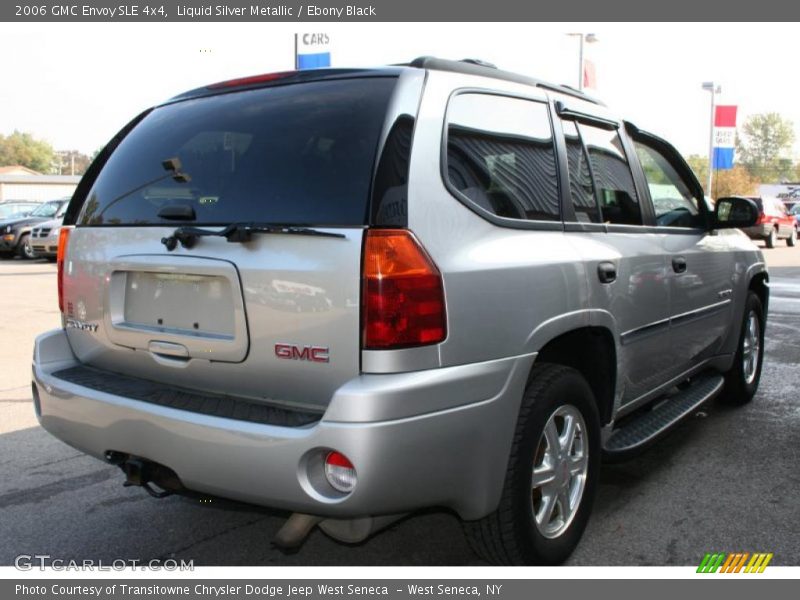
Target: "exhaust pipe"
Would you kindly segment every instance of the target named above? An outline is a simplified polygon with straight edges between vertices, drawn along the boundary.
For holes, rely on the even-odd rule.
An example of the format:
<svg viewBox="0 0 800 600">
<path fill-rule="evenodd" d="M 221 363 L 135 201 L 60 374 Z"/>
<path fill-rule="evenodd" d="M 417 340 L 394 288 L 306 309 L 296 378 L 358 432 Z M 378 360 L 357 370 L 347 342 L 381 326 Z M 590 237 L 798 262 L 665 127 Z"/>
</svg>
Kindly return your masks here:
<svg viewBox="0 0 800 600">
<path fill-rule="evenodd" d="M 328 536 L 338 541 L 351 544 L 356 544 L 362 542 L 378 531 L 387 527 L 405 516 L 405 513 L 393 515 L 372 516 L 350 519 L 333 519 L 298 513 L 293 513 L 272 540 L 273 545 L 284 551 L 296 551 L 305 541 L 315 526 L 319 525 L 320 529 Z"/>
</svg>

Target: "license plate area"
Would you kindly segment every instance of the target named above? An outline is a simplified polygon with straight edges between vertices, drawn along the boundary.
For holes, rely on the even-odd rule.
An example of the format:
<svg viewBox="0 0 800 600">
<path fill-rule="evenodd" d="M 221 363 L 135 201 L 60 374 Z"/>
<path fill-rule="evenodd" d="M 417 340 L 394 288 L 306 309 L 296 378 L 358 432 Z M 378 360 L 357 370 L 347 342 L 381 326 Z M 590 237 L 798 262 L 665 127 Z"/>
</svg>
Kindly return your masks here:
<svg viewBox="0 0 800 600">
<path fill-rule="evenodd" d="M 114 260 L 107 281 L 105 320 L 106 330 L 111 341 L 116 344 L 139 350 L 151 351 L 153 341 L 180 345 L 186 348 L 187 357 L 227 362 L 241 362 L 246 357 L 249 344 L 242 293 L 237 270 L 232 263 L 222 260 L 189 257 L 129 256 Z"/>
<path fill-rule="evenodd" d="M 182 273 L 163 273 L 144 271 L 118 272 L 125 280 L 123 322 L 118 325 L 152 331 L 172 333 L 180 335 L 221 339 L 233 339 L 235 335 L 233 294 L 229 280 L 220 276 Z"/>
</svg>

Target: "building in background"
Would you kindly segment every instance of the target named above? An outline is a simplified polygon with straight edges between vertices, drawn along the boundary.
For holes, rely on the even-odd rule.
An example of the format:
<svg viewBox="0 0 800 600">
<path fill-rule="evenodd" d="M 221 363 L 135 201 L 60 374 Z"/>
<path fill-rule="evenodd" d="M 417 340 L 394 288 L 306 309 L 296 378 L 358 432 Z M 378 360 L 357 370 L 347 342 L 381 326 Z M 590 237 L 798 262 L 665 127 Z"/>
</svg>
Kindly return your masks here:
<svg viewBox="0 0 800 600">
<path fill-rule="evenodd" d="M 80 176 L 55 175 L 43 175 L 23 166 L 16 165 L 0 167 L 0 201 L 19 200 L 46 201 L 71 196 L 81 178 Z"/>
</svg>

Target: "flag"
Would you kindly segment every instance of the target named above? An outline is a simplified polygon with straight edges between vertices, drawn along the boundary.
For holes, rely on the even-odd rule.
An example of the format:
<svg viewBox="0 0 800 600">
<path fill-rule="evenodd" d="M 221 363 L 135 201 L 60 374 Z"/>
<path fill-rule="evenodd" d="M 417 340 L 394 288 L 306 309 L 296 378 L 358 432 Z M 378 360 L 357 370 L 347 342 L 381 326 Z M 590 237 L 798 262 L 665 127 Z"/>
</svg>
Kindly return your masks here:
<svg viewBox="0 0 800 600">
<path fill-rule="evenodd" d="M 593 62 L 588 60 L 584 60 L 583 69 L 583 87 L 597 89 L 596 71 L 595 66 Z"/>
<path fill-rule="evenodd" d="M 714 123 L 713 156 L 712 167 L 716 170 L 728 170 L 733 168 L 736 131 L 736 122 L 737 106 L 726 105 L 719 105 L 715 107 Z"/>
</svg>

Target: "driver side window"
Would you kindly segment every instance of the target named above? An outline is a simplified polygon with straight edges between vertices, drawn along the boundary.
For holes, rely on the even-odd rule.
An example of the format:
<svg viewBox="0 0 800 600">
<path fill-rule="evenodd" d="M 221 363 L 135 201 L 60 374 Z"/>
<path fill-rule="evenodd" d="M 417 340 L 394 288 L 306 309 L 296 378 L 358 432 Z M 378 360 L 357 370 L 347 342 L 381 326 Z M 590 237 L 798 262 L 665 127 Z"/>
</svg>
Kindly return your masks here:
<svg viewBox="0 0 800 600">
<path fill-rule="evenodd" d="M 681 176 L 662 153 L 650 146 L 646 145 L 639 141 L 634 141 L 635 146 L 638 157 L 646 178 L 652 201 L 655 210 L 656 222 L 658 226 L 695 228 L 703 226 L 703 221 L 699 209 L 698 202 Z"/>
</svg>

